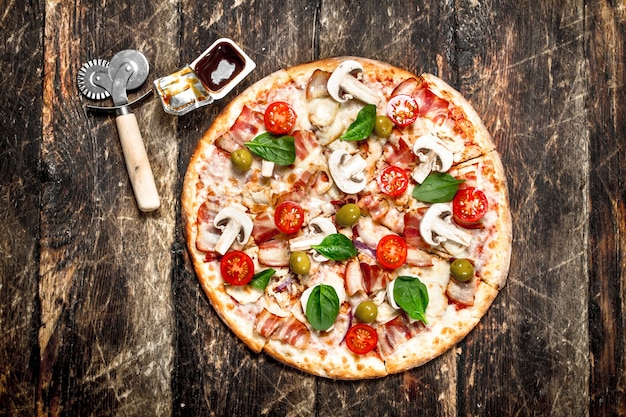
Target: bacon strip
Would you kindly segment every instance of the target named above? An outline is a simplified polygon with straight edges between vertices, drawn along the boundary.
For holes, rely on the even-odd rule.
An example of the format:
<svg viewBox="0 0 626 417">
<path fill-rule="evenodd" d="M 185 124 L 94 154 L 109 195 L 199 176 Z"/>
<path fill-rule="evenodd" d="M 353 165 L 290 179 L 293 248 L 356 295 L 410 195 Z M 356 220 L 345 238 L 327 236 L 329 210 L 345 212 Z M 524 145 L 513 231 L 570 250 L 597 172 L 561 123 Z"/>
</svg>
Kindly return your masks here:
<svg viewBox="0 0 626 417">
<path fill-rule="evenodd" d="M 359 261 L 355 258 L 354 258 L 347 262 L 346 269 L 345 282 L 346 292 L 349 296 L 353 296 L 355 294 L 359 291 L 366 291 L 363 282 L 363 273 L 359 264 Z"/>
<path fill-rule="evenodd" d="M 413 247 L 424 250 L 429 250 L 430 246 L 423 239 L 420 233 L 420 223 L 428 207 L 426 207 L 405 213 L 404 218 L 404 228 L 403 233 L 406 243 Z"/>
<path fill-rule="evenodd" d="M 360 265 L 362 271 L 363 277 L 363 283 L 365 290 L 367 294 L 384 289 L 391 280 L 390 275 L 379 265 L 371 265 L 367 263 L 361 262 Z"/>
<path fill-rule="evenodd" d="M 359 200 L 357 204 L 362 211 L 370 216 L 374 220 L 380 222 L 384 218 L 387 213 L 389 209 L 389 204 L 387 200 L 381 195 L 365 194 Z"/>
<path fill-rule="evenodd" d="M 294 140 L 296 155 L 297 159 L 301 161 L 305 159 L 309 155 L 311 151 L 317 148 L 320 148 L 319 142 L 316 137 L 314 133 L 309 131 L 303 130 L 297 130 L 292 133 Z"/>
<path fill-rule="evenodd" d="M 260 214 L 254 219 L 253 223 L 252 236 L 256 244 L 258 245 L 271 239 L 278 234 L 279 234 L 279 230 L 276 228 L 273 216 L 265 212 Z"/>
<path fill-rule="evenodd" d="M 386 142 L 383 148 L 383 155 L 386 161 L 390 164 L 404 169 L 408 169 L 415 163 L 416 157 L 408 143 L 404 139 L 400 138 L 397 147 L 390 142 Z"/>
<path fill-rule="evenodd" d="M 197 215 L 198 229 L 198 233 L 196 237 L 196 248 L 201 251 L 206 252 L 212 252 L 219 237 L 220 232 L 214 227 L 213 222 L 214 215 L 210 212 L 208 200 L 206 201 L 199 207 Z"/>
<path fill-rule="evenodd" d="M 330 176 L 329 172 L 321 168 L 317 173 L 313 182 L 312 180 L 311 188 L 320 195 L 323 194 L 329 190 L 333 183 Z"/>
<path fill-rule="evenodd" d="M 463 306 L 470 306 L 474 305 L 475 294 L 477 290 L 479 282 L 479 278 L 475 277 L 473 279 L 467 282 L 460 282 L 454 279 L 450 279 L 446 291 L 446 295 L 450 301 Z"/>
<path fill-rule="evenodd" d="M 424 326 L 421 322 L 410 323 L 404 314 L 403 314 L 384 324 L 377 327 L 377 331 L 379 338 L 379 347 L 382 354 L 387 355 L 391 354 L 398 347 L 423 330 Z"/>
<path fill-rule="evenodd" d="M 216 139 L 215 143 L 217 147 L 229 153 L 241 148 L 246 141 L 250 141 L 258 131 L 259 127 L 263 122 L 263 114 L 252 110 L 248 107 L 244 105 L 242 111 L 229 131 Z"/>
<path fill-rule="evenodd" d="M 272 334 L 271 339 L 280 340 L 290 344 L 297 348 L 303 348 L 308 342 L 310 337 L 310 333 L 307 327 L 292 314 L 282 320 L 279 328 Z"/>
<path fill-rule="evenodd" d="M 269 266 L 276 266 L 280 267 L 289 265 L 289 260 L 288 241 L 284 239 L 272 239 L 258 245 L 258 259 L 259 263 Z"/>
<path fill-rule="evenodd" d="M 302 323 L 291 313 L 286 317 L 280 317 L 270 312 L 266 309 L 257 315 L 254 328 L 257 332 L 263 336 L 282 341 L 292 345 L 297 348 L 302 348 L 308 343 L 310 336 L 310 332 L 306 326 Z"/>
<path fill-rule="evenodd" d="M 282 318 L 270 312 L 264 308 L 262 312 L 257 315 L 255 323 L 255 331 L 265 337 L 270 337 L 276 330 L 280 325 Z"/>
<path fill-rule="evenodd" d="M 411 266 L 424 267 L 432 267 L 434 264 L 431 255 L 423 250 L 415 248 L 407 244 L 407 258 L 406 263 Z"/>
<path fill-rule="evenodd" d="M 428 84 L 424 82 L 418 87 L 413 96 L 417 101 L 419 109 L 419 116 L 429 118 L 435 123 L 441 125 L 448 116 L 450 103 L 447 101 L 437 96 L 429 89 Z"/>
</svg>

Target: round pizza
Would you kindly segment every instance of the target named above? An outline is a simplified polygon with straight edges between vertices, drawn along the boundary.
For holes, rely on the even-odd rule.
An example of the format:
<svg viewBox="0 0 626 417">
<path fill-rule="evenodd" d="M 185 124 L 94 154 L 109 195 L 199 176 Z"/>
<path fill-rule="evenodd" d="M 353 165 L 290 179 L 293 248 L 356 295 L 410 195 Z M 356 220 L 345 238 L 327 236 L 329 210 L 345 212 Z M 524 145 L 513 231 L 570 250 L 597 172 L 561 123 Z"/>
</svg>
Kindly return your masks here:
<svg viewBox="0 0 626 417">
<path fill-rule="evenodd" d="M 337 379 L 373 378 L 404 371 L 428 362 L 456 344 L 476 326 L 506 282 L 511 250 L 511 222 L 505 173 L 490 135 L 469 102 L 441 79 L 429 74 L 417 75 L 382 62 L 354 57 L 341 57 L 315 61 L 275 72 L 247 88 L 220 113 L 195 147 L 184 181 L 182 205 L 187 246 L 198 278 L 209 302 L 228 327 L 254 352 L 264 352 L 284 363 L 311 374 Z"/>
</svg>

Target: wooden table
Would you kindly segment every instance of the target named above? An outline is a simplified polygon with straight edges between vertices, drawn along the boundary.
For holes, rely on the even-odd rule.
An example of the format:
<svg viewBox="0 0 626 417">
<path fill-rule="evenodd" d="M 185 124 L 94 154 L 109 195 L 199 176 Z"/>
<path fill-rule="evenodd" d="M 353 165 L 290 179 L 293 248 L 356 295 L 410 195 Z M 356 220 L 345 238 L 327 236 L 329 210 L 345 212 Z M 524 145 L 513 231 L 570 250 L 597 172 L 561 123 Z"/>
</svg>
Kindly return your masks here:
<svg viewBox="0 0 626 417">
<path fill-rule="evenodd" d="M 159 415 L 322 416 L 507 415 L 604 416 L 626 415 L 626 115 L 626 6 L 623 0 L 471 1 L 394 1 L 358 2 L 293 0 L 276 2 L 164 0 L 147 1 L 43 1 L 5 2 L 0 23 L 0 68 L 5 89 L 0 99 L 2 140 L 0 146 L 0 415 Z M 195 143 L 224 105 L 246 86 L 280 68 L 335 55 L 354 55 L 383 60 L 412 71 L 435 73 L 466 94 L 495 138 L 508 175 L 514 228 L 513 251 L 509 281 L 480 325 L 458 346 L 421 368 L 374 381 L 340 382 L 313 377 L 251 352 L 221 323 L 201 291 L 189 261 L 181 228 L 180 195 L 183 177 Z M 163 204 L 158 211 L 145 215 L 137 209 L 125 168 L 113 115 L 85 111 L 86 99 L 77 91 L 76 76 L 82 63 L 96 57 L 107 59 L 126 47 L 140 50 L 150 61 L 150 77 L 146 85 L 188 63 L 219 37 L 229 37 L 245 48 L 258 67 L 226 100 L 179 117 L 166 114 L 154 97 L 135 108 Z"/>
</svg>

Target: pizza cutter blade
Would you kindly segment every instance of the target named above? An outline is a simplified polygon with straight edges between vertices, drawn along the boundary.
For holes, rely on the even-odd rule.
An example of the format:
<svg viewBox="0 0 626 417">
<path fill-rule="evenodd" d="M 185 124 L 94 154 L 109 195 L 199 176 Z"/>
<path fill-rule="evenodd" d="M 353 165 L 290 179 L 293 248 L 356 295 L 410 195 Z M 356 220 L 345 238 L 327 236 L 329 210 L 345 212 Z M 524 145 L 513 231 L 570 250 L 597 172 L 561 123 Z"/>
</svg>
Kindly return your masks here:
<svg viewBox="0 0 626 417">
<path fill-rule="evenodd" d="M 77 82 L 80 91 L 88 98 L 94 100 L 100 100 L 111 97 L 113 101 L 114 107 L 90 107 L 95 109 L 114 110 L 116 114 L 116 123 L 127 169 L 139 209 L 145 213 L 159 209 L 160 201 L 155 182 L 136 117 L 131 111 L 128 99 L 127 91 L 139 88 L 147 79 L 149 71 L 149 64 L 144 55 L 135 50 L 124 50 L 114 55 L 110 62 L 102 59 L 95 59 L 83 64 L 78 73 Z"/>
</svg>

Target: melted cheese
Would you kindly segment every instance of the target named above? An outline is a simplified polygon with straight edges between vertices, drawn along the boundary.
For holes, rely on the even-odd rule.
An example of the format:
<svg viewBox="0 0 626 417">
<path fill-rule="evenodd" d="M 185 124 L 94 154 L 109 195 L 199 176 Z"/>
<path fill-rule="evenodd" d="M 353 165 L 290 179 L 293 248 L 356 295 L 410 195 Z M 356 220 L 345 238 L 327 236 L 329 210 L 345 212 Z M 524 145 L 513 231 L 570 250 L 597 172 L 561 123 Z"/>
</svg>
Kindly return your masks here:
<svg viewBox="0 0 626 417">
<path fill-rule="evenodd" d="M 264 291 L 254 287 L 248 285 L 238 286 L 225 285 L 225 291 L 239 303 L 242 304 L 254 303 L 263 295 Z"/>
</svg>

